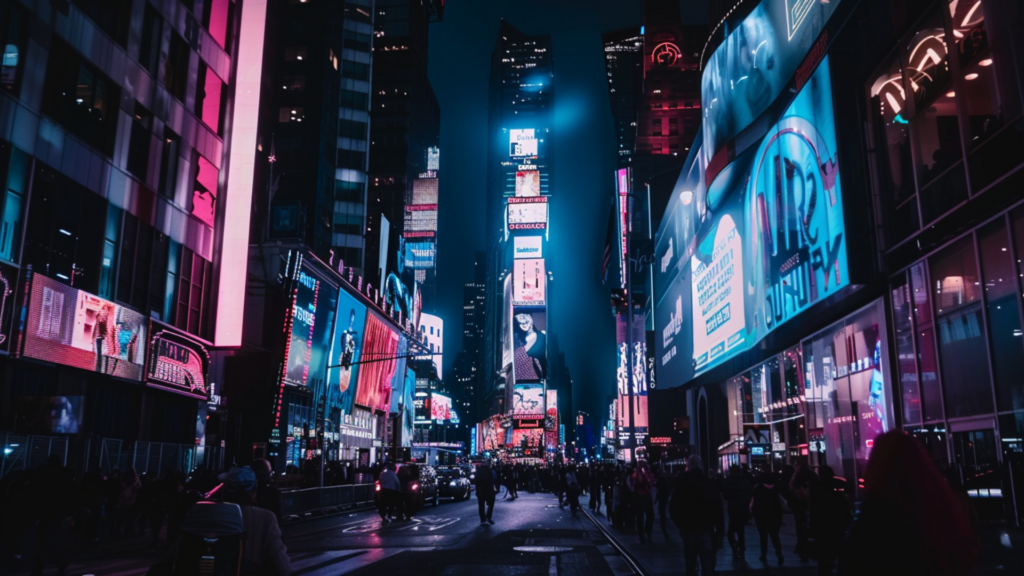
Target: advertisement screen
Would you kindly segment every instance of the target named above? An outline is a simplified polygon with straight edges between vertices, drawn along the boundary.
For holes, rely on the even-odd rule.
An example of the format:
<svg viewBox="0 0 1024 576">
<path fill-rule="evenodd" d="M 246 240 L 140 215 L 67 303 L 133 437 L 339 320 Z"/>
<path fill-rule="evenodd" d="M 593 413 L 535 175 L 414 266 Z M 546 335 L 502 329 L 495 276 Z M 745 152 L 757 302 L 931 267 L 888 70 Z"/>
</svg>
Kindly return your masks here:
<svg viewBox="0 0 1024 576">
<path fill-rule="evenodd" d="M 415 374 L 411 368 L 406 368 L 404 375 L 404 381 L 402 411 L 402 426 L 401 447 L 410 447 L 411 445 L 414 432 L 415 412 L 414 400 L 415 384 Z"/>
<path fill-rule="evenodd" d="M 545 309 L 529 308 L 515 308 L 512 320 L 514 377 L 516 382 L 538 382 L 547 377 L 546 314 Z"/>
<path fill-rule="evenodd" d="M 508 227 L 510 230 L 529 229 L 546 229 L 548 220 L 548 208 L 547 203 L 510 203 L 508 207 Z"/>
<path fill-rule="evenodd" d="M 440 423 L 451 420 L 452 402 L 451 398 L 445 395 L 432 392 L 430 397 L 431 403 L 431 419 Z"/>
<path fill-rule="evenodd" d="M 359 373 L 359 382 L 355 400 L 355 404 L 374 410 L 387 411 L 390 403 L 391 381 L 395 368 L 399 335 L 374 313 L 370 312 L 366 317 L 365 337 Z"/>
<path fill-rule="evenodd" d="M 513 273 L 513 306 L 545 306 L 546 283 L 545 264 L 543 259 L 537 259 L 521 259 L 515 261 Z"/>
<path fill-rule="evenodd" d="M 410 205 L 432 205 L 436 206 L 438 202 L 438 178 L 418 178 L 413 180 L 413 190 Z"/>
<path fill-rule="evenodd" d="M 18 398 L 17 413 L 17 422 L 19 434 L 77 434 L 82 423 L 83 411 L 83 396 L 61 396 L 29 397 L 23 396 Z"/>
<path fill-rule="evenodd" d="M 333 325 L 337 295 L 337 290 L 329 286 L 305 269 L 300 269 L 296 283 L 297 287 L 293 302 L 290 337 L 286 352 L 286 370 L 284 380 L 286 384 L 298 386 L 307 386 L 311 378 L 322 378 L 326 364 L 330 335 Z"/>
<path fill-rule="evenodd" d="M 536 428 L 538 429 L 516 429 L 512 431 L 512 445 L 516 448 L 531 448 L 538 449 L 543 448 L 544 434 L 544 429 Z"/>
<path fill-rule="evenodd" d="M 8 352 L 12 336 L 12 327 L 15 308 L 15 290 L 19 276 L 19 269 L 0 262 L 0 352 Z"/>
<path fill-rule="evenodd" d="M 647 368 L 646 323 L 643 315 L 635 315 L 633 321 L 633 338 L 631 343 L 628 338 L 628 324 L 626 315 L 620 313 L 616 319 L 618 349 L 617 372 L 617 405 L 615 411 L 618 418 L 619 436 L 622 447 L 634 447 L 633 441 L 628 434 L 631 418 L 637 441 L 641 441 L 646 436 L 648 428 L 648 385 Z M 632 404 L 630 398 L 630 381 L 632 381 Z M 632 348 L 632 358 L 627 357 Z M 632 378 L 630 378 L 630 365 L 632 369 Z"/>
<path fill-rule="evenodd" d="M 400 335 L 398 346 L 396 352 L 396 362 L 391 383 L 392 393 L 390 403 L 390 415 L 400 414 L 405 394 L 404 388 L 405 382 L 406 370 L 408 359 L 404 357 L 407 356 L 409 351 L 409 340 L 404 336 Z"/>
<path fill-rule="evenodd" d="M 539 170 L 516 171 L 515 192 L 515 197 L 539 197 L 541 194 L 541 178 Z"/>
<path fill-rule="evenodd" d="M 150 329 L 149 360 L 147 364 L 146 379 L 148 385 L 203 399 L 209 398 L 208 374 L 210 358 L 207 346 L 185 333 L 158 322 L 151 320 Z"/>
<path fill-rule="evenodd" d="M 361 365 L 355 363 L 360 362 L 367 312 L 366 307 L 347 291 L 341 290 L 337 308 L 338 318 L 331 347 L 329 365 L 334 367 L 328 369 L 328 386 L 331 391 L 340 394 L 339 406 L 346 417 L 352 414 L 358 379 L 358 375 Z"/>
<path fill-rule="evenodd" d="M 500 446 L 504 444 L 505 431 L 498 416 L 494 416 L 485 420 L 478 425 L 478 446 L 481 451 L 490 451 L 497 450 Z"/>
<path fill-rule="evenodd" d="M 28 313 L 25 326 L 24 356 L 139 381 L 144 377 L 145 354 L 149 319 L 137 312 L 66 285 L 39 274 L 33 274 Z"/>
<path fill-rule="evenodd" d="M 544 417 L 544 386 L 541 384 L 515 384 L 513 391 L 513 417 L 517 419 L 539 419 Z"/>
<path fill-rule="evenodd" d="M 405 266 L 410 269 L 419 270 L 433 269 L 436 265 L 436 243 L 432 241 L 419 242 L 411 241 L 406 243 L 405 248 Z"/>
<path fill-rule="evenodd" d="M 533 258 L 543 258 L 542 246 L 543 240 L 541 236 L 516 236 L 514 239 L 514 259 Z"/>
<path fill-rule="evenodd" d="M 546 394 L 545 431 L 545 446 L 550 450 L 555 450 L 558 446 L 558 431 L 559 427 L 558 414 L 558 405 L 557 398 L 558 394 L 556 390 L 547 390 Z"/>
<path fill-rule="evenodd" d="M 515 129 L 509 131 L 510 135 L 510 150 L 509 155 L 514 158 L 535 157 L 538 155 L 538 141 L 535 135 L 535 129 Z"/>
<path fill-rule="evenodd" d="M 512 276 L 505 277 L 503 304 L 502 323 L 502 368 L 506 367 L 512 364 L 513 360 L 513 347 L 512 314 L 513 310 L 512 303 Z"/>
<path fill-rule="evenodd" d="M 700 371 L 719 358 L 746 344 L 746 332 L 743 283 L 742 242 L 735 223 L 730 215 L 726 214 L 721 217 L 701 244 L 691 261 L 691 278 L 693 342 L 693 353 L 696 370 Z"/>
</svg>

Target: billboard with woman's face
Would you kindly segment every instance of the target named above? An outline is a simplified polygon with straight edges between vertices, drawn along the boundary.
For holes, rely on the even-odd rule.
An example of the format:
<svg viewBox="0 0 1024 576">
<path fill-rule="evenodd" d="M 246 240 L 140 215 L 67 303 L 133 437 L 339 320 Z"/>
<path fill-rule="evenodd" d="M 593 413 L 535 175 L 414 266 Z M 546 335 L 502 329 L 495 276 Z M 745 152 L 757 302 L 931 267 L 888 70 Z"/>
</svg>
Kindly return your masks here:
<svg viewBox="0 0 1024 576">
<path fill-rule="evenodd" d="M 328 369 L 328 386 L 331 392 L 341 394 L 339 402 L 342 412 L 347 415 L 352 414 L 355 397 L 362 346 L 367 311 L 365 305 L 344 290 L 340 291 L 337 310 L 337 321 L 328 365 L 333 367 Z"/>
<path fill-rule="evenodd" d="M 514 377 L 516 382 L 539 382 L 547 377 L 546 340 L 546 311 L 542 308 L 534 308 L 516 307 L 513 312 L 512 324 Z"/>
</svg>

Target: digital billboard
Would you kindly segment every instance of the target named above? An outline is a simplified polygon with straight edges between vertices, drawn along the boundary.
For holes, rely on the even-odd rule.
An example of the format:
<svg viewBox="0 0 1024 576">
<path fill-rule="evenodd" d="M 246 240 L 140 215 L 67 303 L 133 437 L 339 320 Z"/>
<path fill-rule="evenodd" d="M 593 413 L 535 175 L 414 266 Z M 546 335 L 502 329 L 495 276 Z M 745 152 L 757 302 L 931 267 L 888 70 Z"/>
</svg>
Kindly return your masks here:
<svg viewBox="0 0 1024 576">
<path fill-rule="evenodd" d="M 535 129 L 514 129 L 509 131 L 510 148 L 509 155 L 514 158 L 535 157 L 538 155 L 538 141 L 535 134 Z"/>
<path fill-rule="evenodd" d="M 515 197 L 539 197 L 541 194 L 541 176 L 539 170 L 518 170 L 515 176 Z"/>
<path fill-rule="evenodd" d="M 508 206 L 507 219 L 509 230 L 543 230 L 547 228 L 548 218 L 548 208 L 547 203 L 542 202 L 520 203 L 512 203 L 510 202 Z"/>
<path fill-rule="evenodd" d="M 437 178 L 415 178 L 413 182 L 412 196 L 410 205 L 432 205 L 436 207 L 438 203 L 438 195 L 439 183 Z"/>
<path fill-rule="evenodd" d="M 478 424 L 478 430 L 477 434 L 479 451 L 491 451 L 496 450 L 505 444 L 505 430 L 502 426 L 500 416 L 493 416 Z"/>
<path fill-rule="evenodd" d="M 543 418 L 545 414 L 544 409 L 544 386 L 541 384 L 520 384 L 518 383 L 514 385 L 513 394 L 512 414 L 514 419 L 539 419 Z"/>
<path fill-rule="evenodd" d="M 410 367 L 405 369 L 404 376 L 403 399 L 401 409 L 402 428 L 401 447 L 411 447 L 412 440 L 414 432 L 415 412 L 414 398 L 416 375 Z"/>
<path fill-rule="evenodd" d="M 619 313 L 616 322 L 616 335 L 618 351 L 617 358 L 617 404 L 615 412 L 618 416 L 620 447 L 629 448 L 637 446 L 648 433 L 648 392 L 646 326 L 646 318 L 641 315 L 633 315 L 633 337 L 631 342 L 629 338 L 628 319 L 625 313 Z M 636 445 L 629 435 L 629 428 L 631 420 L 636 437 Z M 632 382 L 632 402 L 630 398 L 630 386 Z M 627 355 L 632 351 L 632 359 Z M 633 370 L 630 378 L 630 366 Z"/>
<path fill-rule="evenodd" d="M 513 238 L 514 252 L 514 259 L 533 258 L 542 258 L 543 254 L 542 245 L 544 240 L 539 236 L 517 236 Z"/>
<path fill-rule="evenodd" d="M 297 386 L 307 386 L 312 378 L 322 378 L 326 364 L 330 335 L 333 328 L 337 290 L 323 282 L 302 266 L 299 271 L 292 303 L 290 335 L 285 354 L 286 369 L 283 380 L 287 384 Z"/>
<path fill-rule="evenodd" d="M 516 307 L 514 311 L 512 322 L 514 376 L 516 382 L 537 382 L 547 377 L 546 312 L 543 308 L 524 308 Z"/>
<path fill-rule="evenodd" d="M 543 448 L 544 434 L 544 430 L 539 427 L 534 429 L 514 429 L 512 432 L 512 446 L 516 448 L 531 448 L 538 449 Z"/>
<path fill-rule="evenodd" d="M 365 407 L 371 410 L 387 411 L 390 405 L 391 381 L 395 369 L 399 335 L 372 311 L 366 316 L 365 336 L 362 354 L 362 364 L 359 371 L 359 380 L 355 401 L 356 405 Z"/>
<path fill-rule="evenodd" d="M 36 273 L 32 276 L 28 312 L 25 324 L 23 356 L 138 381 L 143 380 L 149 319 L 137 312 Z"/>
<path fill-rule="evenodd" d="M 202 399 L 208 399 L 210 394 L 208 379 L 210 358 L 207 345 L 187 334 L 162 323 L 150 320 L 150 332 L 149 355 L 146 371 L 146 381 L 149 386 L 160 388 Z"/>
<path fill-rule="evenodd" d="M 441 423 L 452 419 L 452 401 L 449 396 L 432 392 L 430 396 L 431 412 L 431 420 Z"/>
<path fill-rule="evenodd" d="M 436 267 L 436 243 L 432 241 L 410 241 L 405 243 L 405 267 L 415 270 L 421 270 L 432 269 Z"/>
<path fill-rule="evenodd" d="M 12 329 L 15 307 L 15 291 L 19 275 L 19 269 L 0 262 L 0 353 L 5 353 L 9 350 L 12 339 Z"/>
<path fill-rule="evenodd" d="M 513 306 L 544 306 L 546 298 L 546 282 L 545 263 L 543 259 L 523 259 L 515 260 L 513 267 Z"/>
<path fill-rule="evenodd" d="M 83 414 L 83 396 L 20 396 L 18 400 L 16 417 L 19 434 L 77 434 L 81 425 Z"/>
<path fill-rule="evenodd" d="M 361 355 L 367 312 L 366 307 L 355 297 L 346 291 L 341 289 L 337 307 L 337 320 L 329 356 L 328 388 L 340 394 L 339 404 L 345 419 L 349 420 L 353 410 L 360 367 Z"/>
<path fill-rule="evenodd" d="M 513 307 L 512 306 L 512 276 L 506 276 L 504 283 L 503 297 L 502 318 L 501 322 L 502 330 L 501 334 L 502 342 L 502 368 L 509 366 L 513 361 L 513 343 L 512 320 Z"/>
<path fill-rule="evenodd" d="M 546 393 L 545 422 L 544 428 L 545 430 L 545 445 L 550 450 L 558 448 L 558 432 L 559 428 L 558 413 L 557 390 L 552 390 L 548 389 Z"/>
</svg>

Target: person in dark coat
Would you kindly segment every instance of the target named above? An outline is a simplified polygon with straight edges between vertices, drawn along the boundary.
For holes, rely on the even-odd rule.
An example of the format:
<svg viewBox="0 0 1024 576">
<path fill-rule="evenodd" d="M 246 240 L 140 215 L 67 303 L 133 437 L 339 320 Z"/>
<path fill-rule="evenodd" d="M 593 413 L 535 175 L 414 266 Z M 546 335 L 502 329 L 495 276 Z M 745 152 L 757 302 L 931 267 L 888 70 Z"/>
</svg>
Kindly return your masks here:
<svg viewBox="0 0 1024 576">
<path fill-rule="evenodd" d="M 59 575 L 63 576 L 68 564 L 67 553 L 71 520 L 75 503 L 74 498 L 75 489 L 72 472 L 64 466 L 60 457 L 56 454 L 50 454 L 47 463 L 39 468 L 31 482 L 32 500 L 34 504 L 33 512 L 38 521 L 35 557 L 32 572 L 33 576 L 42 575 L 47 560 L 52 561 L 57 567 Z"/>
<path fill-rule="evenodd" d="M 808 559 L 809 522 L 811 499 L 811 493 L 815 490 L 818 479 L 813 470 L 804 461 L 797 464 L 789 483 L 786 495 L 787 504 L 792 512 L 797 535 L 796 552 L 804 562 Z"/>
<path fill-rule="evenodd" d="M 745 550 L 745 528 L 750 516 L 750 504 L 753 493 L 752 487 L 740 466 L 734 465 L 729 468 L 729 473 L 724 483 L 723 490 L 724 496 L 727 503 L 728 519 L 727 537 L 732 548 L 734 557 L 742 557 Z"/>
<path fill-rule="evenodd" d="M 273 470 L 269 460 L 261 459 L 254 460 L 251 467 L 256 475 L 258 483 L 257 496 L 257 503 L 259 507 L 274 513 L 275 517 L 280 521 L 282 514 L 282 496 L 281 492 L 273 482 Z"/>
<path fill-rule="evenodd" d="M 846 530 L 851 519 L 850 507 L 845 495 L 845 486 L 836 480 L 833 469 L 828 466 L 820 466 L 819 471 L 819 480 L 811 496 L 810 513 L 810 530 L 815 539 L 817 547 L 818 572 L 819 576 L 831 575 Z"/>
<path fill-rule="evenodd" d="M 657 472 L 656 489 L 656 498 L 661 529 L 664 536 L 668 539 L 669 535 L 667 524 L 667 509 L 672 489 L 672 484 L 671 479 L 667 471 L 663 467 Z"/>
<path fill-rule="evenodd" d="M 487 461 L 484 461 L 477 469 L 475 479 L 475 485 L 478 504 L 478 508 L 481 524 L 495 524 L 492 518 L 498 483 L 496 474 Z"/>
<path fill-rule="evenodd" d="M 687 470 L 677 479 L 669 506 L 671 517 L 682 535 L 687 576 L 694 576 L 698 575 L 698 561 L 700 566 L 700 573 L 707 575 L 713 574 L 715 569 L 715 547 L 724 534 L 724 520 L 720 492 L 704 473 L 703 462 L 699 456 L 693 455 L 687 459 Z"/>
<path fill-rule="evenodd" d="M 759 559 L 767 565 L 767 545 L 770 538 L 775 550 L 779 565 L 783 564 L 784 560 L 779 533 L 781 528 L 783 511 L 779 482 L 775 475 L 769 472 L 764 472 L 754 488 L 750 506 L 759 535 L 761 552 Z"/>
</svg>

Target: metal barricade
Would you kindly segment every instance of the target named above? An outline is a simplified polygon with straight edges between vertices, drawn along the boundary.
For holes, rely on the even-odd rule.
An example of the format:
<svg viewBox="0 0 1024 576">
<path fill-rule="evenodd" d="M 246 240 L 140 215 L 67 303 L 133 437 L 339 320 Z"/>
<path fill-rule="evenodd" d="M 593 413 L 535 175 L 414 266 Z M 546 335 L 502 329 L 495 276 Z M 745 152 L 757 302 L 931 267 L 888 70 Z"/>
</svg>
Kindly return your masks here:
<svg viewBox="0 0 1024 576">
<path fill-rule="evenodd" d="M 57 454 L 60 458 L 63 465 L 67 464 L 68 450 L 68 437 L 62 436 L 25 436 L 0 433 L 0 445 L 3 451 L 3 458 L 0 462 L 0 478 L 13 471 L 32 470 L 46 463 L 51 454 Z"/>
<path fill-rule="evenodd" d="M 301 517 L 313 514 L 329 514 L 365 505 L 372 505 L 374 496 L 374 484 L 369 484 L 359 485 L 331 486 L 329 487 L 282 491 L 282 514 L 286 517 Z"/>
</svg>

